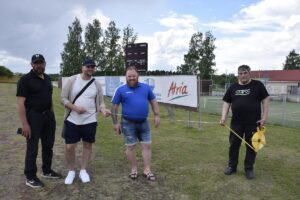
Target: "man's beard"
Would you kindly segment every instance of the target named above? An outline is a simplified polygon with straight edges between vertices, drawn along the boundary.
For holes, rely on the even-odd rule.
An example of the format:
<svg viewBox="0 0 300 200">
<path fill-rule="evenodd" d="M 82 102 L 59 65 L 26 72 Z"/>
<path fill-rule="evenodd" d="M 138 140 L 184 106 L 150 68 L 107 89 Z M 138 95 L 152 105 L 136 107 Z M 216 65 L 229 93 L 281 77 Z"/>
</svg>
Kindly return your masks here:
<svg viewBox="0 0 300 200">
<path fill-rule="evenodd" d="M 134 87 L 137 86 L 138 80 L 129 80 L 131 81 L 127 81 L 127 85 L 130 87 Z"/>
<path fill-rule="evenodd" d="M 44 74 L 45 69 L 43 68 L 34 68 L 33 71 L 38 75 L 40 75 Z"/>
</svg>

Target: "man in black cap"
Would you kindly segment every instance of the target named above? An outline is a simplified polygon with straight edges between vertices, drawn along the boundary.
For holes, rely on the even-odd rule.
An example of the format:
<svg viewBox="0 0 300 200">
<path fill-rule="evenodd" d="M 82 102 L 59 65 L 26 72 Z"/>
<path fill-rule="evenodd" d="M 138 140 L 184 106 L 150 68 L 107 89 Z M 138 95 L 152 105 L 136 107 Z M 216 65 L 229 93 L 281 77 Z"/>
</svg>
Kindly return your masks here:
<svg viewBox="0 0 300 200">
<path fill-rule="evenodd" d="M 69 171 L 67 176 L 65 179 L 65 184 L 69 185 L 73 183 L 76 175 L 76 161 L 75 156 L 77 143 L 82 140 L 82 153 L 80 167 L 79 177 L 84 184 L 90 182 L 90 177 L 87 171 L 88 163 L 91 157 L 93 143 L 95 142 L 95 138 L 97 126 L 98 112 L 102 112 L 103 116 L 107 117 L 112 113 L 105 106 L 104 98 L 101 83 L 94 79 L 92 75 L 95 71 L 96 65 L 94 61 L 90 58 L 86 58 L 82 65 L 82 73 L 70 76 L 62 88 L 61 101 L 65 108 L 65 113 L 64 117 L 65 121 L 65 155 Z M 77 95 L 82 92 L 84 87 L 85 89 L 82 95 Z"/>
<path fill-rule="evenodd" d="M 44 73 L 46 64 L 44 57 L 40 54 L 33 54 L 31 61 L 32 68 L 30 72 L 21 77 L 17 85 L 17 108 L 22 126 L 22 134 L 27 140 L 27 144 L 25 160 L 25 166 L 24 173 L 26 177 L 26 185 L 34 188 L 43 187 L 44 185 L 36 175 L 37 169 L 36 160 L 38 152 L 38 147 L 39 139 L 41 139 L 42 149 L 42 170 L 43 172 L 41 176 L 47 178 L 62 178 L 61 174 L 55 172 L 51 169 L 53 153 L 53 148 L 55 137 L 56 122 L 53 110 L 52 95 L 53 88 L 50 77 Z"/>
</svg>

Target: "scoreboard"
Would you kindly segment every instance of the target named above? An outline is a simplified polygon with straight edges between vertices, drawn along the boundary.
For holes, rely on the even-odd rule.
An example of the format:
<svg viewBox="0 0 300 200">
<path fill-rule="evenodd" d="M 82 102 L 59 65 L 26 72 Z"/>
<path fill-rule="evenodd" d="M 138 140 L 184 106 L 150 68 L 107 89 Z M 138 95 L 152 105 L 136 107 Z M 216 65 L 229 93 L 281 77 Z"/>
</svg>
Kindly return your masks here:
<svg viewBox="0 0 300 200">
<path fill-rule="evenodd" d="M 136 67 L 138 71 L 144 71 L 144 72 L 148 70 L 148 44 L 146 43 L 134 43 L 126 45 L 125 52 L 125 64 L 126 68 L 130 66 L 134 66 Z"/>
</svg>

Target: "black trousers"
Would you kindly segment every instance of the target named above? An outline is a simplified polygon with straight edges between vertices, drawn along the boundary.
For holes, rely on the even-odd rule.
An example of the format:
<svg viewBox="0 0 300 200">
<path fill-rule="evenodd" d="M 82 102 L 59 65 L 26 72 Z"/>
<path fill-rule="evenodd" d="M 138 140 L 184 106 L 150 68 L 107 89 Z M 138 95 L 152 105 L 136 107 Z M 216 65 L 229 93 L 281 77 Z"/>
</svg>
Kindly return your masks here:
<svg viewBox="0 0 300 200">
<path fill-rule="evenodd" d="M 230 145 L 229 150 L 229 161 L 228 166 L 233 168 L 236 169 L 238 164 L 239 152 L 240 147 L 242 140 L 237 137 L 234 133 L 230 132 L 229 141 Z M 257 128 L 257 125 L 241 125 L 231 124 L 231 129 L 235 131 L 239 136 L 243 138 L 244 136 L 245 141 L 252 146 L 251 139 Z M 244 161 L 244 169 L 245 171 L 249 170 L 253 170 L 253 166 L 255 162 L 256 154 L 256 152 L 247 145 L 245 143 L 246 147 L 246 155 Z"/>
<path fill-rule="evenodd" d="M 53 147 L 55 139 L 55 135 L 56 123 L 54 114 L 52 111 L 40 112 L 36 112 L 32 110 L 28 110 L 26 114 L 27 114 L 27 119 L 30 125 L 31 129 L 31 137 L 27 141 L 27 146 L 25 160 L 25 165 L 24 174 L 28 179 L 32 178 L 36 176 L 37 170 L 36 160 L 38 153 L 38 149 L 39 139 L 41 139 L 42 153 L 42 169 L 44 173 L 49 173 L 51 170 L 52 161 L 53 153 Z"/>
</svg>

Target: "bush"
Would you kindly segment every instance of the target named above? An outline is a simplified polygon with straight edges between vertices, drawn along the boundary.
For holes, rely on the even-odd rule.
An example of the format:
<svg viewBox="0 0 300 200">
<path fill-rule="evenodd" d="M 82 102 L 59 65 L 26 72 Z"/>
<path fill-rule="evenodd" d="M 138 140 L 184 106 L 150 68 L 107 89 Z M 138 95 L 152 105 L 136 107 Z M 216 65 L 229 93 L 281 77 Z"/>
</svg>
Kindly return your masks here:
<svg viewBox="0 0 300 200">
<path fill-rule="evenodd" d="M 7 68 L 3 66 L 0 66 L 0 76 L 13 77 L 13 72 L 12 72 Z"/>
</svg>

